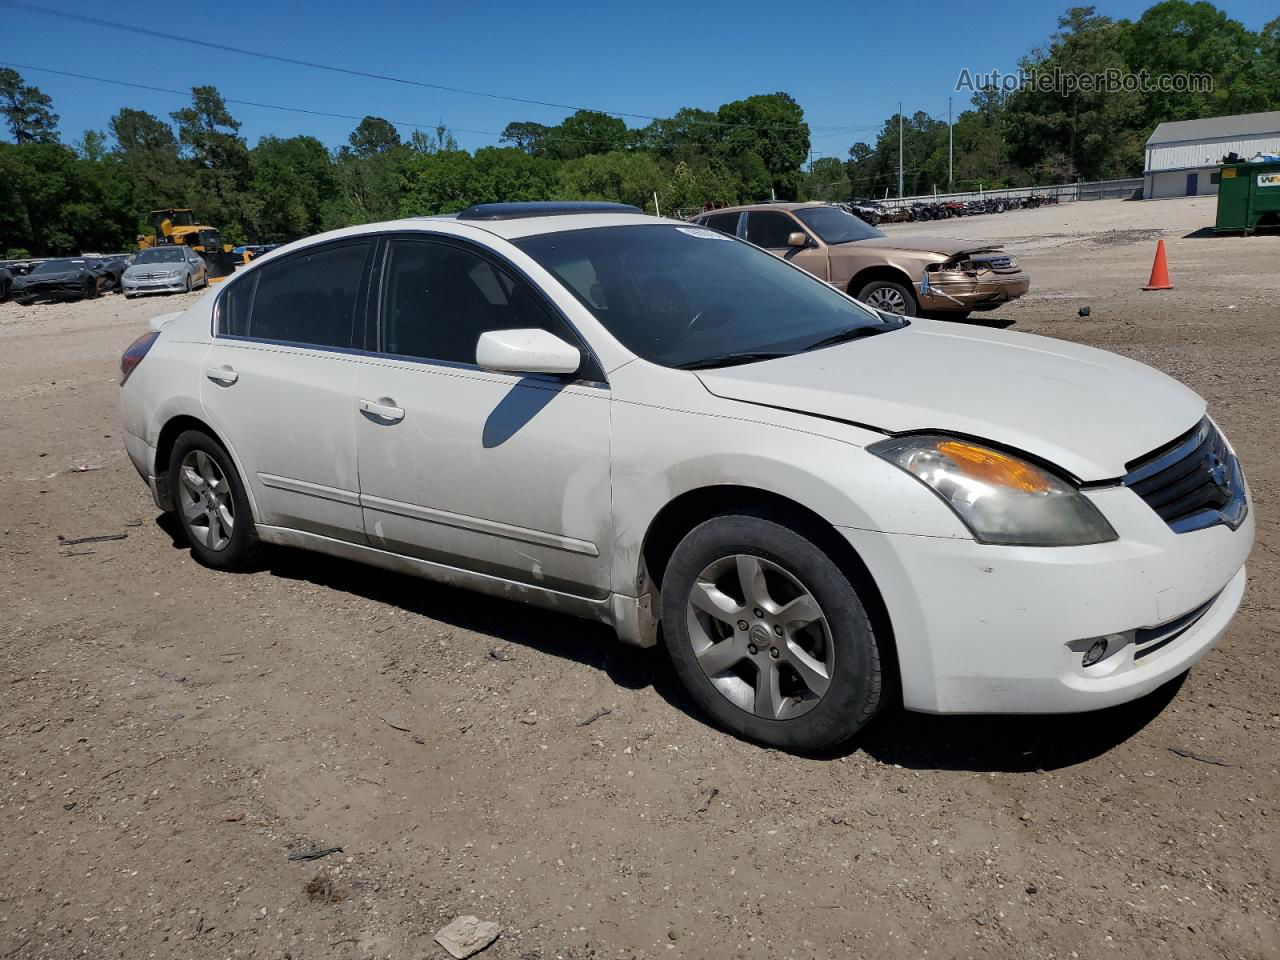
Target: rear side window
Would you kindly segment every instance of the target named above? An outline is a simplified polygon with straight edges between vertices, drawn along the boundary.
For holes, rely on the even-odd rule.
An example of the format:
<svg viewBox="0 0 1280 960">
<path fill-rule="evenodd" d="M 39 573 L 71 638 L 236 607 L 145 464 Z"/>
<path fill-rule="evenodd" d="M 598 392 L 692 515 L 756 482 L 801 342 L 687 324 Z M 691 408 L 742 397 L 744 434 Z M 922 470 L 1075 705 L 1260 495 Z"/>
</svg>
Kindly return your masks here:
<svg viewBox="0 0 1280 960">
<path fill-rule="evenodd" d="M 425 241 L 392 241 L 384 274 L 382 321 L 382 351 L 407 357 L 475 365 L 478 338 L 486 331 L 539 327 L 571 342 L 576 342 L 572 333 L 534 298 L 523 282 L 485 258 L 455 245 Z"/>
<path fill-rule="evenodd" d="M 226 334 L 324 347 L 349 348 L 363 346 L 363 322 L 359 315 L 360 293 L 365 267 L 372 245 L 367 241 L 326 247 L 260 268 L 251 279 L 233 284 L 223 298 L 221 333 Z"/>
<path fill-rule="evenodd" d="M 780 248 L 788 246 L 787 240 L 790 234 L 801 230 L 800 226 L 789 216 L 780 212 L 753 212 L 748 212 L 746 239 L 755 245 L 766 248 Z"/>
<path fill-rule="evenodd" d="M 736 212 L 725 214 L 712 214 L 700 220 L 701 224 L 731 236 L 735 236 L 740 214 Z"/>
</svg>

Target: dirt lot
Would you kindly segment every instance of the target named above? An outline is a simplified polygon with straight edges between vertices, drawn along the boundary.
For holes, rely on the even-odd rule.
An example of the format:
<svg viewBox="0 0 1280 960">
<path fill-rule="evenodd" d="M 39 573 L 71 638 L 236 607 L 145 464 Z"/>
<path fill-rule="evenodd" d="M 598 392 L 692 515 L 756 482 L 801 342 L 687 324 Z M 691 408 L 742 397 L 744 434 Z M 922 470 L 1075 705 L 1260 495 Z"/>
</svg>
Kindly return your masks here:
<svg viewBox="0 0 1280 960">
<path fill-rule="evenodd" d="M 1033 294 L 994 316 L 1021 329 L 1107 347 L 1156 365 L 1204 394 L 1241 453 L 1253 487 L 1260 532 L 1244 609 L 1225 640 L 1180 687 L 1129 708 L 1085 717 L 941 719 L 890 712 L 840 755 L 812 760 L 767 751 L 716 732 L 694 714 L 660 653 L 626 648 L 592 625 L 300 553 L 273 552 L 256 573 L 223 575 L 195 566 L 124 457 L 115 410 L 117 355 L 153 314 L 180 308 L 185 298 L 127 302 L 118 296 L 68 306 L 0 307 L 4 458 L 0 467 L 0 850 L 0 958 L 443 958 L 432 934 L 459 913 L 499 922 L 503 934 L 485 958 L 742 957 L 1280 957 L 1280 730 L 1277 529 L 1280 237 L 1186 237 L 1212 220 L 1212 201 L 1099 202 L 889 230 L 1003 239 L 1033 275 Z M 1175 291 L 1143 293 L 1156 235 L 1167 238 Z M 63 548 L 57 538 L 127 532 L 127 539 Z M 326 845 L 344 850 L 311 863 L 288 854 Z M 1225 763 L 1176 756 L 1171 746 Z"/>
</svg>

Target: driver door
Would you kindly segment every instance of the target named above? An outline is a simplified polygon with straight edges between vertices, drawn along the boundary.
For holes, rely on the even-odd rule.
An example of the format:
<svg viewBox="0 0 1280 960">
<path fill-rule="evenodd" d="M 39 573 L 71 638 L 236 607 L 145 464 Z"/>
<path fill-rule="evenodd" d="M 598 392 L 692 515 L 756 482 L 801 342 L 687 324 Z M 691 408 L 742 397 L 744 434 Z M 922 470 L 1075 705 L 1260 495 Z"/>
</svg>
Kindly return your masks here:
<svg viewBox="0 0 1280 960">
<path fill-rule="evenodd" d="M 361 501 L 368 542 L 380 549 L 578 596 L 608 596 L 612 534 L 610 475 L 610 392 L 584 346 L 584 365 L 577 376 L 524 375 L 484 370 L 475 363 L 478 337 L 486 331 L 538 327 L 579 345 L 576 334 L 532 286 L 483 251 L 459 241 L 419 237 L 390 239 L 381 269 L 378 350 L 361 364 L 356 386 L 356 437 Z"/>
<path fill-rule="evenodd" d="M 746 240 L 826 281 L 831 279 L 827 248 L 795 218 L 782 211 L 752 211 L 748 212 L 745 233 Z M 806 247 L 793 247 L 787 242 L 790 235 L 797 232 L 804 233 L 810 242 Z"/>
</svg>

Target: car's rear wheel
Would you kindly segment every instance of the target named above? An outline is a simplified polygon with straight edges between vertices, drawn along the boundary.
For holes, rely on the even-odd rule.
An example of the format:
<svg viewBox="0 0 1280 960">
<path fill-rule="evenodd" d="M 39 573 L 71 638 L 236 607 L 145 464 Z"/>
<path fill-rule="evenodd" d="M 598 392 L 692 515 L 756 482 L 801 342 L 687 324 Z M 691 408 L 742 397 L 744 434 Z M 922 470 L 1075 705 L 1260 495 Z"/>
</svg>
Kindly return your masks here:
<svg viewBox="0 0 1280 960">
<path fill-rule="evenodd" d="M 862 287 L 856 298 L 869 306 L 886 313 L 916 317 L 918 308 L 914 295 L 910 289 L 902 284 L 886 280 L 873 280 Z"/>
<path fill-rule="evenodd" d="M 844 572 L 812 538 L 761 514 L 746 511 L 714 517 L 693 529 L 676 548 L 664 574 L 662 588 L 663 632 L 675 670 L 700 707 L 727 730 L 761 743 L 803 752 L 827 749 L 850 739 L 880 709 L 883 687 L 879 645 L 859 594 Z"/>
<path fill-rule="evenodd" d="M 230 457 L 220 443 L 201 431 L 189 430 L 179 435 L 170 456 L 168 477 L 171 495 L 179 520 L 197 561 L 212 568 L 227 570 L 243 567 L 252 557 L 258 545 L 252 514 L 243 485 Z"/>
</svg>

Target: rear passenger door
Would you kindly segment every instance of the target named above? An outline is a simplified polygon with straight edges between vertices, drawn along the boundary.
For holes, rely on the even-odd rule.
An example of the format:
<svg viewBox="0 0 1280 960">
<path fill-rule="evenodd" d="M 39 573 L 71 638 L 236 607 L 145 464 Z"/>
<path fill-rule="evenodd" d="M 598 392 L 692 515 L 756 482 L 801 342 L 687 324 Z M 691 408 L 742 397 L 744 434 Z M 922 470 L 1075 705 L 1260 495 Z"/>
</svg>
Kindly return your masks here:
<svg viewBox="0 0 1280 960">
<path fill-rule="evenodd" d="M 603 598 L 609 590 L 608 548 L 612 538 L 609 456 L 610 392 L 586 347 L 551 304 L 505 262 L 474 245 L 450 239 L 396 238 L 389 243 L 380 272 L 380 333 L 377 354 L 360 367 L 357 391 L 362 416 L 356 426 L 361 495 L 369 544 L 389 551 L 575 595 Z M 585 362 L 577 375 L 564 377 L 490 372 L 476 365 L 477 340 L 485 331 L 541 327 L 580 347 Z"/>
<path fill-rule="evenodd" d="M 215 313 L 216 331 L 203 368 L 202 397 L 207 416 L 229 445 L 257 506 L 259 523 L 364 543 L 356 465 L 354 396 L 360 350 L 365 346 L 368 281 L 375 241 L 357 239 L 309 247 L 231 279 L 221 293 Z"/>
</svg>

